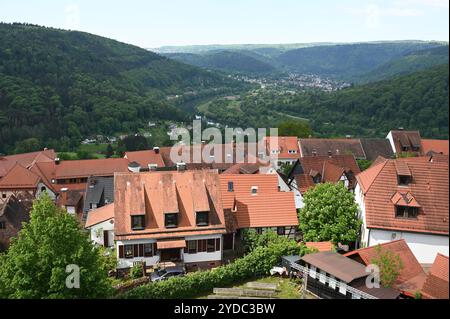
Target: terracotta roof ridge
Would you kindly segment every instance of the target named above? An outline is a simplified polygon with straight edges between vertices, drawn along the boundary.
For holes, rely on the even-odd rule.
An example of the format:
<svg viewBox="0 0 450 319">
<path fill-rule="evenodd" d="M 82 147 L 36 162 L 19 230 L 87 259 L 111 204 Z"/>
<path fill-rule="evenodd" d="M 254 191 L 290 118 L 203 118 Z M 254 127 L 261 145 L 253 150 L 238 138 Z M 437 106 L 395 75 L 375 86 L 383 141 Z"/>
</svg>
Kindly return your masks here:
<svg viewBox="0 0 450 319">
<path fill-rule="evenodd" d="M 396 243 L 403 241 L 407 244 L 405 240 L 406 239 L 400 239 L 396 240 L 379 244 L 373 246 L 362 248 L 349 252 L 343 255 L 346 257 L 352 256 L 356 254 L 361 252 L 375 249 L 377 246 L 384 247 L 389 246 Z M 369 262 L 362 256 L 360 257 L 364 259 L 364 261 Z"/>
<path fill-rule="evenodd" d="M 363 185 L 360 180 L 360 176 L 364 174 L 368 174 L 370 170 L 375 170 L 375 168 L 376 168 L 380 169 L 376 173 L 374 177 L 373 177 L 368 186 L 367 189 L 363 190 L 365 195 L 369 191 L 374 182 L 377 178 L 378 176 L 384 168 L 385 166 L 389 161 L 387 158 L 384 162 L 381 162 L 377 164 L 374 166 L 370 167 L 366 170 L 362 172 L 356 176 L 357 181 L 362 185 Z"/>
</svg>

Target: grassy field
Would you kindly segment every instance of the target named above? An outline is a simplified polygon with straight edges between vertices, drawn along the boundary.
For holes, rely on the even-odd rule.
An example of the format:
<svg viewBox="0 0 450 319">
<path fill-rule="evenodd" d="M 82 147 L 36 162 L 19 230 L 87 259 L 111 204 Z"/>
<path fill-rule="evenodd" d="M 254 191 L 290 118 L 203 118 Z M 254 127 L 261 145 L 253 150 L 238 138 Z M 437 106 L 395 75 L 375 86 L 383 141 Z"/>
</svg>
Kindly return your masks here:
<svg viewBox="0 0 450 319">
<path fill-rule="evenodd" d="M 230 287 L 224 287 L 227 288 L 245 288 L 248 282 L 253 282 L 266 283 L 277 284 L 280 291 L 276 295 L 277 298 L 284 299 L 313 299 L 314 297 L 306 293 L 305 296 L 302 296 L 302 289 L 301 284 L 297 281 L 286 278 L 274 277 L 265 277 L 260 279 L 247 281 L 243 283 Z M 203 295 L 197 298 L 199 299 L 206 299 L 209 294 L 207 295 Z"/>
</svg>

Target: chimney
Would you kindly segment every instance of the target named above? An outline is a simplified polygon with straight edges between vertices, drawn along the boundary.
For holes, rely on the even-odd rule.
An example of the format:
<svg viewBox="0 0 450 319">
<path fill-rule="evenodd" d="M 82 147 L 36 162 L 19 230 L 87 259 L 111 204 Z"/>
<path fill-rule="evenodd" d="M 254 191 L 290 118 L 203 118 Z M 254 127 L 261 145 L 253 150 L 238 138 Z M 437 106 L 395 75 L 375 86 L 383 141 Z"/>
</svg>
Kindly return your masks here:
<svg viewBox="0 0 450 319">
<path fill-rule="evenodd" d="M 317 150 L 315 149 L 312 150 L 312 155 L 315 156 L 317 156 Z"/>
<path fill-rule="evenodd" d="M 60 158 L 58 157 L 56 158 L 55 159 L 55 164 L 58 165 L 60 164 Z"/>
<path fill-rule="evenodd" d="M 186 169 L 186 163 L 181 162 L 176 164 L 177 166 L 177 171 L 180 172 L 185 171 Z"/>
<path fill-rule="evenodd" d="M 331 157 L 332 157 L 332 152 L 330 149 L 328 152 L 328 156 Z"/>
<path fill-rule="evenodd" d="M 159 154 L 160 152 L 160 148 L 158 147 L 154 147 L 153 150 L 155 153 L 155 154 Z"/>
</svg>

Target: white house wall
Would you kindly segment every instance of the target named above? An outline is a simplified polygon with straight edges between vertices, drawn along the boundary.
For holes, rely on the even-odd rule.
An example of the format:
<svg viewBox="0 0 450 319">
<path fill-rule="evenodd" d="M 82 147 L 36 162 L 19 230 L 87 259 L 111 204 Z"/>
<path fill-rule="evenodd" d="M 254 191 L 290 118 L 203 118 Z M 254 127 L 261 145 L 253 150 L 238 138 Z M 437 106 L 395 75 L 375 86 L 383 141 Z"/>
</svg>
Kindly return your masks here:
<svg viewBox="0 0 450 319">
<path fill-rule="evenodd" d="M 213 261 L 218 261 L 222 260 L 223 243 L 222 236 L 223 235 L 212 235 L 210 236 L 198 236 L 186 237 L 187 242 L 188 241 L 195 240 L 216 239 L 220 238 L 221 242 L 220 251 L 213 252 L 207 253 L 209 252 L 203 252 L 194 254 L 190 254 L 184 253 L 184 249 L 182 252 L 183 259 L 185 263 L 195 263 Z"/>
<path fill-rule="evenodd" d="M 422 264 L 432 264 L 434 261 L 438 252 L 448 257 L 449 253 L 449 237 L 436 235 L 394 231 L 385 230 L 371 229 L 368 238 L 370 246 L 381 244 L 395 240 L 404 239 L 417 259 Z"/>
<path fill-rule="evenodd" d="M 108 241 L 111 246 L 115 245 L 114 244 L 114 223 L 111 223 L 112 220 L 108 220 L 101 223 L 95 225 L 90 228 L 90 236 L 93 243 L 103 246 L 104 242 L 104 231 L 108 231 L 108 237 L 109 235 Z"/>
</svg>

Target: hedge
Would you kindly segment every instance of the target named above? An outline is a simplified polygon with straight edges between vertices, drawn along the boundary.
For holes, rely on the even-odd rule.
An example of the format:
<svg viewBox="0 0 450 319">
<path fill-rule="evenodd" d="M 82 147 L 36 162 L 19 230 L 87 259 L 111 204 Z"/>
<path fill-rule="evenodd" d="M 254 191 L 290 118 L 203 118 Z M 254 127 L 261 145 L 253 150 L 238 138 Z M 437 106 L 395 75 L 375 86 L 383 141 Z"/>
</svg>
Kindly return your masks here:
<svg viewBox="0 0 450 319">
<path fill-rule="evenodd" d="M 281 261 L 281 257 L 285 255 L 303 255 L 307 250 L 305 246 L 297 244 L 295 241 L 285 239 L 269 244 L 264 247 L 257 247 L 247 255 L 230 264 L 212 270 L 196 272 L 182 277 L 174 277 L 161 282 L 150 283 L 133 289 L 120 296 L 127 299 L 187 299 L 211 292 L 216 287 L 225 287 L 250 279 L 260 277 L 269 273 L 270 269 Z"/>
</svg>

